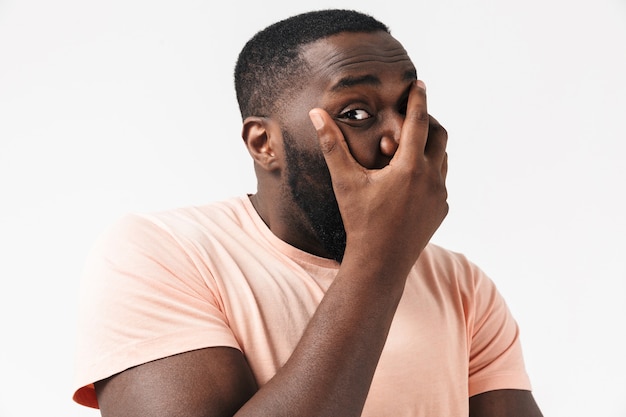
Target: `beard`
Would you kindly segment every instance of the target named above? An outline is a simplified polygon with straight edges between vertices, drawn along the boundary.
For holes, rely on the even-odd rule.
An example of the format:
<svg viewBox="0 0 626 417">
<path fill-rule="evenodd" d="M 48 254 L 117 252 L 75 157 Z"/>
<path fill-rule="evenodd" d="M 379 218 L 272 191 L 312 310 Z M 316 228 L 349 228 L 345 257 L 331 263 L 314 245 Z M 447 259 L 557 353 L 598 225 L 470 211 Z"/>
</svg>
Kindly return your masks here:
<svg viewBox="0 0 626 417">
<path fill-rule="evenodd" d="M 292 199 L 302 212 L 308 224 L 309 229 L 317 239 L 330 257 L 338 262 L 342 262 L 346 244 L 346 234 L 341 215 L 333 189 L 330 174 L 323 155 L 320 150 L 316 152 L 304 149 L 298 146 L 297 142 L 287 131 L 283 130 L 284 147 L 287 164 L 286 173 L 287 177 L 288 191 Z"/>
</svg>

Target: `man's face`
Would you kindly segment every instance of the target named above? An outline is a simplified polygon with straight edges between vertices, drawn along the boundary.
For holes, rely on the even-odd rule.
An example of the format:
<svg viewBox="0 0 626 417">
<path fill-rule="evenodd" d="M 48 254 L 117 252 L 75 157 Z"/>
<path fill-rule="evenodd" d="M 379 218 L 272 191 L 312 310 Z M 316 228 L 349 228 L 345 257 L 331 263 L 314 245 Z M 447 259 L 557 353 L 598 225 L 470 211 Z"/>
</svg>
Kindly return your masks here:
<svg viewBox="0 0 626 417">
<path fill-rule="evenodd" d="M 338 261 L 342 259 L 346 241 L 342 220 L 333 191 L 329 172 L 319 146 L 317 136 L 308 116 L 308 111 L 317 106 L 327 111 L 341 130 L 356 161 L 367 169 L 380 169 L 388 164 L 396 150 L 411 85 L 416 78 L 416 71 L 404 48 L 391 35 L 381 32 L 371 33 L 343 33 L 313 43 L 306 47 L 304 55 L 311 67 L 309 82 L 302 92 L 289 102 L 282 116 L 283 135 L 287 163 L 286 176 L 289 191 L 293 200 L 308 222 L 307 228 L 321 244 L 328 256 Z"/>
</svg>

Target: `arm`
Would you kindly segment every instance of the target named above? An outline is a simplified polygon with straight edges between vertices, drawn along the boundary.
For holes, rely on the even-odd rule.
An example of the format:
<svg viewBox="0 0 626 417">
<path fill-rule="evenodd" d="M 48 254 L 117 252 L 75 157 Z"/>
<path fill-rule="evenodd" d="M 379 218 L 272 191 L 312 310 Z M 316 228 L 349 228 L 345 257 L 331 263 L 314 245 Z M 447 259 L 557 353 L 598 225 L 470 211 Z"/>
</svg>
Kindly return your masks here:
<svg viewBox="0 0 626 417">
<path fill-rule="evenodd" d="M 447 213 L 445 182 L 447 167 L 445 151 L 446 131 L 427 115 L 425 90 L 417 84 L 412 87 L 398 149 L 391 163 L 382 170 L 368 171 L 354 160 L 340 131 L 326 112 L 315 109 L 311 114 L 328 165 L 347 234 L 346 250 L 339 272 L 310 322 L 292 356 L 274 378 L 257 391 L 244 358 L 239 352 L 226 348 L 213 348 L 185 353 L 139 366 L 96 384 L 103 416 L 231 416 L 314 416 L 359 416 L 361 412 L 409 271 Z"/>
<path fill-rule="evenodd" d="M 530 384 L 525 368 L 519 334 L 519 328 L 503 298 L 497 290 L 495 284 L 478 269 L 474 275 L 474 288 L 471 325 L 471 344 L 469 368 L 469 390 L 471 394 L 469 401 L 470 417 L 498 417 L 502 416 L 519 417 L 542 417 L 541 413 L 530 390 Z"/>
<path fill-rule="evenodd" d="M 103 416 L 231 416 L 256 392 L 256 383 L 241 351 L 226 347 L 215 347 L 186 352 L 144 364 L 127 370 L 95 384 L 100 409 Z"/>
<path fill-rule="evenodd" d="M 498 417 L 502 416 L 513 417 L 541 417 L 543 416 L 537 405 L 531 392 L 523 390 L 495 390 L 479 394 L 471 397 L 469 401 L 470 417 Z"/>
</svg>

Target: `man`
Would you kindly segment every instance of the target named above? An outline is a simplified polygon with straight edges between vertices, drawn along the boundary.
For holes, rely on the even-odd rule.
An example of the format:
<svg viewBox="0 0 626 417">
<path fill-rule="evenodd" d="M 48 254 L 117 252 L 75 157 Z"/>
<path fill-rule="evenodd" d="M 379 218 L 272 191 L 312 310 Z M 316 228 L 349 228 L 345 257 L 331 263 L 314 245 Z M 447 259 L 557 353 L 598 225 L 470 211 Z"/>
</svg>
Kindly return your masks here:
<svg viewBox="0 0 626 417">
<path fill-rule="evenodd" d="M 427 111 L 425 86 L 402 45 L 390 35 L 386 26 L 370 17 L 353 11 L 327 10 L 296 16 L 266 28 L 250 40 L 241 53 L 234 74 L 243 121 L 242 136 L 253 160 L 259 185 L 256 194 L 199 207 L 183 208 L 162 213 L 126 216 L 98 242 L 87 265 L 78 353 L 76 402 L 101 409 L 102 416 L 519 416 L 540 417 L 523 364 L 517 326 L 490 279 L 462 256 L 428 243 L 447 213 L 445 179 L 447 171 L 446 131 Z"/>
</svg>

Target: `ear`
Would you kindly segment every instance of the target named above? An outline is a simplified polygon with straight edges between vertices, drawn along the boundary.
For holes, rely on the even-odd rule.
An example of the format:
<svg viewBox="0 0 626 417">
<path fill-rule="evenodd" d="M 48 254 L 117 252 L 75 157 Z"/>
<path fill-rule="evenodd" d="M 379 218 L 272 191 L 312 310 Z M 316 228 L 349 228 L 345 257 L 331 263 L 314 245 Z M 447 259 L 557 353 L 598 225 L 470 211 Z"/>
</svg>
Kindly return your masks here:
<svg viewBox="0 0 626 417">
<path fill-rule="evenodd" d="M 251 116 L 244 119 L 242 130 L 242 137 L 250 154 L 258 166 L 268 171 L 272 171 L 280 169 L 280 158 L 282 147 L 282 133 L 277 123 L 267 118 L 255 116 Z"/>
</svg>

